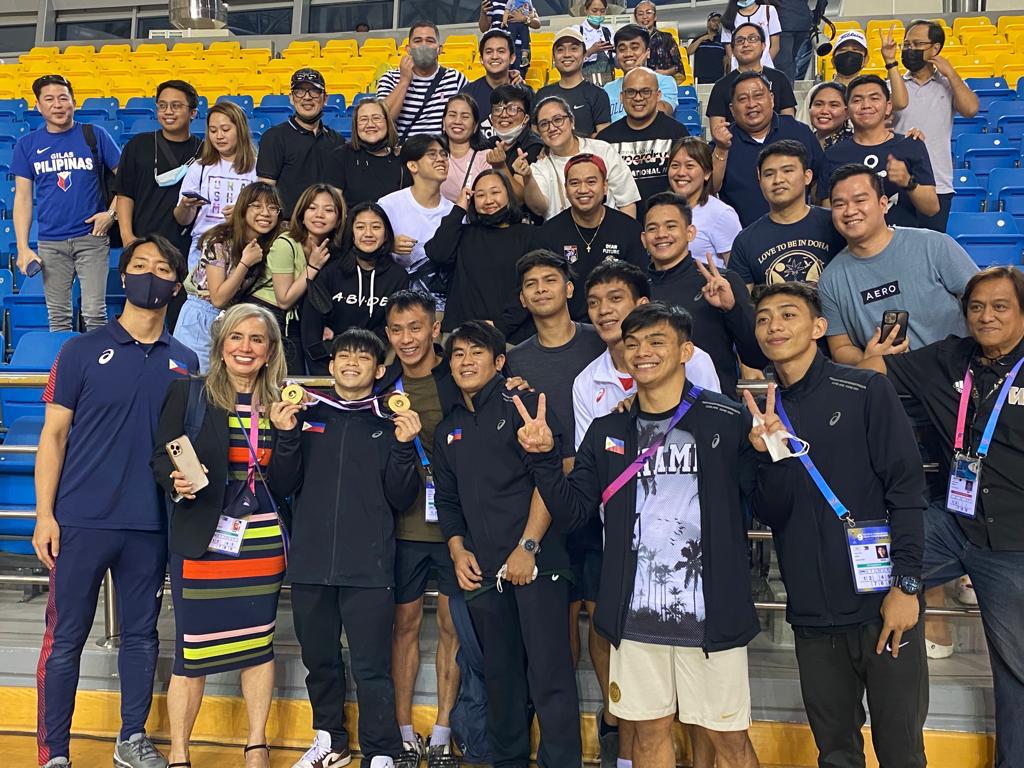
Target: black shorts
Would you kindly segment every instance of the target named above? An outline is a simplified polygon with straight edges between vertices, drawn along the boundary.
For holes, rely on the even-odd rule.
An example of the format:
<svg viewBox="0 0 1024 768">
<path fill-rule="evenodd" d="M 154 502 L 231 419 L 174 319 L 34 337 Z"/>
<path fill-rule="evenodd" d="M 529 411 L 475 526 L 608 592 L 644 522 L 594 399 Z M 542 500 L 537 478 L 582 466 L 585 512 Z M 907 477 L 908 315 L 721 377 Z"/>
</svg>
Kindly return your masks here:
<svg viewBox="0 0 1024 768">
<path fill-rule="evenodd" d="M 603 551 L 591 549 L 584 549 L 578 559 L 574 558 L 572 566 L 575 582 L 570 588 L 570 602 L 586 601 L 597 602 L 600 584 L 600 577 L 603 559 Z"/>
<path fill-rule="evenodd" d="M 395 569 L 395 604 L 404 604 L 413 602 L 420 598 L 426 590 L 429 578 L 433 574 L 436 579 L 439 592 L 446 596 L 453 596 L 459 589 L 457 580 L 447 544 L 443 542 L 427 542 L 400 540 L 396 541 Z"/>
</svg>

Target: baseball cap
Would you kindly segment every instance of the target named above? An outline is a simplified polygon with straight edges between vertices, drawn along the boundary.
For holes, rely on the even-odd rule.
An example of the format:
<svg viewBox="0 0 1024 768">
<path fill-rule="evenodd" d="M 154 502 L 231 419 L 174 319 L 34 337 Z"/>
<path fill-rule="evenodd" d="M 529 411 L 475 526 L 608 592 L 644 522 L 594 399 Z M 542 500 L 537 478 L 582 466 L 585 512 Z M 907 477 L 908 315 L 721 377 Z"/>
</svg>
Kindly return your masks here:
<svg viewBox="0 0 1024 768">
<path fill-rule="evenodd" d="M 302 68 L 293 73 L 291 80 L 290 89 L 295 90 L 301 88 L 315 88 L 325 92 L 326 88 L 323 76 L 320 72 L 312 68 Z"/>
<path fill-rule="evenodd" d="M 721 12 L 714 11 L 710 13 L 709 13 L 707 17 L 707 20 L 711 20 L 711 19 L 716 17 L 721 18 L 722 16 Z"/>
<path fill-rule="evenodd" d="M 844 44 L 850 42 L 854 43 L 861 47 L 865 52 L 868 51 L 867 41 L 864 33 L 859 30 L 848 30 L 843 32 L 836 38 L 833 49 L 834 51 Z"/>
<path fill-rule="evenodd" d="M 553 46 L 564 39 L 571 39 L 584 45 L 585 41 L 583 35 L 577 27 L 564 27 L 556 33 L 553 42 Z"/>
<path fill-rule="evenodd" d="M 569 171 L 573 166 L 583 163 L 593 163 L 599 170 L 603 178 L 607 179 L 607 168 L 603 158 L 598 155 L 590 153 L 582 153 L 574 156 L 565 164 L 564 174 L 567 179 Z"/>
</svg>

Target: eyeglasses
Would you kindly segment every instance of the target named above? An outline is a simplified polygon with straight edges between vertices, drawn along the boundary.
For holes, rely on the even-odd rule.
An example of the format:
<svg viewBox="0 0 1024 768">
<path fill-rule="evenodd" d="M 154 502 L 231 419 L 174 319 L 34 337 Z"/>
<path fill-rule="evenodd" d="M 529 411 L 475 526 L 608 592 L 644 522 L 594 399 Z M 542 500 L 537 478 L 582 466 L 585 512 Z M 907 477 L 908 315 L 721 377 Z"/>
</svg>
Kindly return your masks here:
<svg viewBox="0 0 1024 768">
<path fill-rule="evenodd" d="M 905 49 L 921 51 L 925 50 L 935 44 L 929 41 L 904 41 L 900 46 L 901 49 Z"/>
<path fill-rule="evenodd" d="M 562 114 L 547 120 L 542 120 L 537 123 L 537 128 L 542 132 L 546 132 L 553 128 L 561 128 L 570 118 L 568 115 Z"/>
<path fill-rule="evenodd" d="M 448 159 L 449 155 L 447 151 L 439 149 L 434 149 L 426 152 L 424 156 L 432 160 L 443 159 Z"/>
<path fill-rule="evenodd" d="M 355 123 L 360 126 L 372 125 L 382 125 L 386 123 L 384 116 L 379 114 L 372 115 L 360 115 Z"/>
<path fill-rule="evenodd" d="M 640 89 L 632 88 L 624 89 L 623 94 L 627 100 L 634 100 L 639 98 L 645 101 L 651 98 L 655 94 L 655 90 L 649 87 Z"/>
<path fill-rule="evenodd" d="M 308 88 L 301 89 L 293 89 L 291 92 L 292 96 L 298 99 L 303 99 L 318 98 L 324 93 L 320 89 Z"/>
<path fill-rule="evenodd" d="M 733 37 L 732 41 L 734 45 L 753 44 L 761 43 L 761 37 L 756 34 L 750 34 L 752 35 Z"/>
<path fill-rule="evenodd" d="M 158 101 L 156 104 L 156 108 L 158 112 L 164 112 L 168 111 L 173 112 L 179 112 L 190 109 L 190 104 L 179 102 L 174 102 Z"/>
<path fill-rule="evenodd" d="M 522 107 L 516 104 L 501 104 L 491 107 L 491 113 L 495 115 L 500 115 L 504 114 L 513 117 L 525 112 Z"/>
<path fill-rule="evenodd" d="M 264 211 L 273 214 L 280 214 L 281 210 L 281 207 L 275 204 L 270 204 L 259 201 L 250 203 L 247 207 L 247 210 Z"/>
</svg>

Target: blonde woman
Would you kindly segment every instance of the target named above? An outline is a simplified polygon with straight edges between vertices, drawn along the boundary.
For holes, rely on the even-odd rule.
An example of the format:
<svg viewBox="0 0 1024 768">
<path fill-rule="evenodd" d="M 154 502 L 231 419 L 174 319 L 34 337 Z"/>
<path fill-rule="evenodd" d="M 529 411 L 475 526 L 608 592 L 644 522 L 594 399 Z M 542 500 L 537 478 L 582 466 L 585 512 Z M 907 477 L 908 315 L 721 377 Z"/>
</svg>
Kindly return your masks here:
<svg viewBox="0 0 1024 768">
<path fill-rule="evenodd" d="M 157 481 L 174 501 L 169 528 L 171 590 L 176 622 L 175 660 L 167 697 L 171 742 L 169 765 L 189 768 L 189 739 L 202 702 L 206 675 L 241 670 L 241 685 L 249 720 L 245 768 L 270 768 L 266 729 L 273 689 L 274 652 L 273 645 L 278 599 L 286 564 L 283 524 L 265 478 L 275 434 L 270 419 L 280 408 L 278 384 L 285 375 L 284 355 L 277 323 L 268 310 L 249 304 L 236 304 L 214 322 L 210 370 L 205 380 L 187 379 L 172 383 L 160 417 L 151 465 Z M 174 467 L 163 446 L 187 433 L 186 416 L 191 413 L 202 415 L 199 432 L 189 437 L 207 473 L 208 484 L 199 489 Z"/>
</svg>

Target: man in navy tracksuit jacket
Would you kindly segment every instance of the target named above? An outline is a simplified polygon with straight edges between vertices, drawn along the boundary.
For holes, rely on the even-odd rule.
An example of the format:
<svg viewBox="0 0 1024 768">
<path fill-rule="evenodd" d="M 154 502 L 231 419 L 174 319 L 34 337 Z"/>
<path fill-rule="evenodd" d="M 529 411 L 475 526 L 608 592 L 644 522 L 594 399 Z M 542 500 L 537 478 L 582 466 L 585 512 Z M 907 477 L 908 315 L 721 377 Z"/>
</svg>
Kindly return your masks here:
<svg viewBox="0 0 1024 768">
<path fill-rule="evenodd" d="M 913 431 L 891 382 L 878 373 L 838 365 L 824 358 L 816 346 L 826 329 L 816 291 L 806 284 L 791 283 L 755 288 L 757 337 L 766 355 L 772 359 L 781 387 L 769 395 L 770 405 L 781 402 L 794 434 L 811 445 L 808 454 L 826 482 L 859 526 L 870 520 L 888 520 L 893 580 L 874 592 L 856 591 L 848 541 L 849 523 L 840 518 L 797 457 L 759 463 L 753 505 L 756 516 L 771 526 L 787 596 L 787 620 L 793 625 L 803 698 L 822 766 L 864 765 L 862 727 L 866 719 L 861 702 L 866 688 L 872 719 L 872 741 L 881 764 L 888 767 L 921 768 L 925 765 L 922 729 L 928 705 L 928 679 L 923 628 L 919 623 L 925 498 L 924 474 Z M 758 411 L 766 424 L 752 433 L 751 440 L 759 450 L 766 450 L 760 433 L 782 428 L 776 416 Z M 750 409 L 758 409 L 746 392 Z"/>
<path fill-rule="evenodd" d="M 294 496 L 288 566 L 296 633 L 301 649 L 316 736 L 301 765 L 322 766 L 346 765 L 350 752 L 344 718 L 346 675 L 339 639 L 344 625 L 360 708 L 359 740 L 364 766 L 405 766 L 391 678 L 391 638 L 394 615 L 395 518 L 414 502 L 421 487 L 413 441 L 421 426 L 415 411 L 396 414 L 394 425 L 370 409 L 344 410 L 322 402 L 301 408 L 285 405 L 294 421 L 289 428 L 279 430 L 268 469 L 270 489 L 280 497 Z M 384 375 L 385 347 L 376 335 L 366 329 L 349 329 L 334 339 L 330 364 L 337 396 L 343 401 L 359 401 L 371 396 L 374 380 Z"/>
<path fill-rule="evenodd" d="M 742 496 L 752 485 L 756 456 L 749 443 L 750 416 L 739 404 L 720 394 L 700 390 L 685 379 L 685 364 L 693 354 L 688 312 L 659 302 L 638 307 L 622 321 L 627 370 L 635 379 L 639 394 L 630 409 L 594 420 L 578 448 L 574 468 L 565 478 L 546 423 L 538 431 L 549 439 L 531 442 L 530 435 L 538 425 L 527 418 L 519 439 L 530 455 L 534 479 L 555 524 L 566 531 L 581 527 L 597 514 L 603 495 L 642 452 L 655 451 L 603 505 L 605 547 L 594 624 L 613 645 L 609 679 L 610 712 L 636 723 L 635 763 L 658 767 L 674 765 L 670 730 L 677 713 L 682 722 L 704 728 L 722 759 L 742 768 L 758 765 L 749 737 L 750 705 L 745 646 L 760 630 L 752 599 Z M 672 425 L 683 403 L 693 402 L 676 425 Z"/>
</svg>

